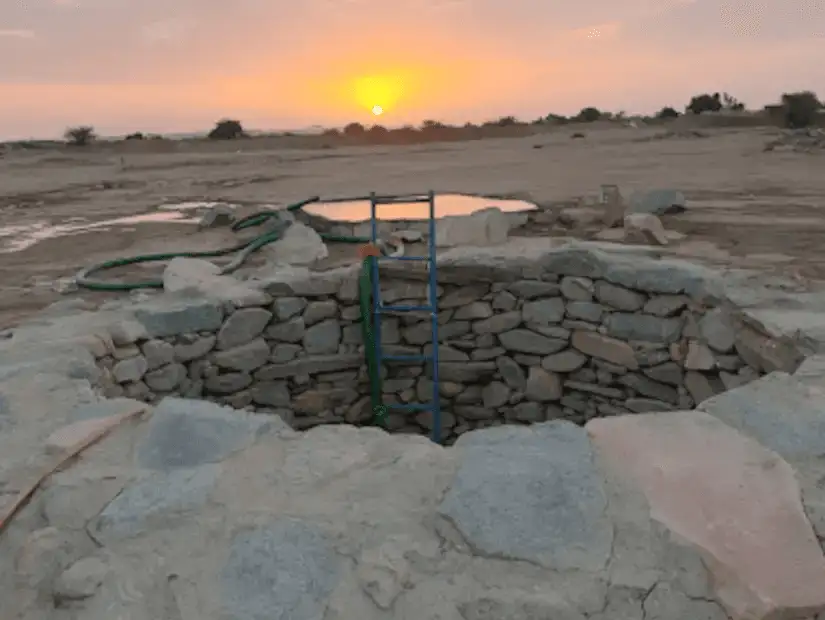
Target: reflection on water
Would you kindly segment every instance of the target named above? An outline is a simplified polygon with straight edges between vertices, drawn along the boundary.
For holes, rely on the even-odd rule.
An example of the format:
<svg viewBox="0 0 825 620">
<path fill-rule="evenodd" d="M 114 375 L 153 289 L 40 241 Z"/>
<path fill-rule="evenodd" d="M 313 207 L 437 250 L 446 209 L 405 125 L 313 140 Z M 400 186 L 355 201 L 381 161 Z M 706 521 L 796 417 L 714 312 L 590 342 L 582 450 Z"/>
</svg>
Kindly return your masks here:
<svg viewBox="0 0 825 620">
<path fill-rule="evenodd" d="M 505 212 L 522 212 L 536 209 L 535 205 L 521 200 L 503 200 L 456 194 L 438 194 L 435 200 L 435 213 L 437 217 L 469 215 L 474 212 L 491 207 L 496 207 Z M 370 219 L 370 200 L 360 200 L 345 202 L 323 203 L 314 203 L 304 207 L 304 211 L 312 215 L 320 216 L 332 221 L 345 222 L 362 222 Z M 424 220 L 429 218 L 429 205 L 425 203 L 399 203 L 388 205 L 381 205 L 377 208 L 379 220 Z"/>
<path fill-rule="evenodd" d="M 18 252 L 25 250 L 42 241 L 59 237 L 80 234 L 93 231 L 107 230 L 113 227 L 152 223 L 198 223 L 197 219 L 187 218 L 179 212 L 159 212 L 92 222 L 85 221 L 81 218 L 72 218 L 60 224 L 53 224 L 46 221 L 38 221 L 16 226 L 0 226 L 0 254 Z"/>
</svg>

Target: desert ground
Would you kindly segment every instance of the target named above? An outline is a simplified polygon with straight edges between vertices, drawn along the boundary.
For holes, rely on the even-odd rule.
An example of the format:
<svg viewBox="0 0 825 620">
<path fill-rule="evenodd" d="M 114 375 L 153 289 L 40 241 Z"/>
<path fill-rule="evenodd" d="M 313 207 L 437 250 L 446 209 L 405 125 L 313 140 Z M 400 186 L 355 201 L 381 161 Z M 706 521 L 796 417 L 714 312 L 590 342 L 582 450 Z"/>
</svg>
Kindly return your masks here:
<svg viewBox="0 0 825 620">
<path fill-rule="evenodd" d="M 532 136 L 416 145 L 304 148 L 260 138 L 219 143 L 194 141 L 143 150 L 116 144 L 40 150 L 9 150 L 0 159 L 0 328 L 12 326 L 26 314 L 66 296 L 54 282 L 73 276 L 82 267 L 110 258 L 157 252 L 208 249 L 230 245 L 235 241 L 227 229 L 200 230 L 186 223 L 115 224 L 62 236 L 50 234 L 50 226 L 85 224 L 156 212 L 160 205 L 197 201 L 231 202 L 252 210 L 287 204 L 315 195 L 322 197 L 416 193 L 429 190 L 528 199 L 549 210 L 545 226 L 515 234 L 590 234 L 553 225 L 554 218 L 566 208 L 593 203 L 602 184 L 617 184 L 625 197 L 637 190 L 674 187 L 688 197 L 688 212 L 663 218 L 666 227 L 686 236 L 666 251 L 706 261 L 756 267 L 806 279 L 825 279 L 825 160 L 820 153 L 762 150 L 765 144 L 781 132 L 774 128 L 703 129 L 701 135 L 663 132 L 662 127 L 586 128 L 586 138 L 571 140 L 572 129 L 561 127 Z M 81 291 L 69 294 L 99 301 L 109 294 Z M 39 229 L 44 238 L 37 243 L 21 243 Z"/>
</svg>

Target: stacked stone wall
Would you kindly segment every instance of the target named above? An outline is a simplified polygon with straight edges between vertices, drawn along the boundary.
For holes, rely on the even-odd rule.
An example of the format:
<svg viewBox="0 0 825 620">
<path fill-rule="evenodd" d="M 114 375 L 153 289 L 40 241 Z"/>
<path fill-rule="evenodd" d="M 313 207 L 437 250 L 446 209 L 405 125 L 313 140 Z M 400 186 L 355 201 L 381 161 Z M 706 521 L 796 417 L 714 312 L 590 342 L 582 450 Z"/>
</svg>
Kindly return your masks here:
<svg viewBox="0 0 825 620">
<path fill-rule="evenodd" d="M 439 289 L 439 363 L 442 421 L 446 436 L 453 437 L 472 429 L 509 423 L 532 423 L 561 418 L 581 423 L 593 418 L 626 413 L 689 409 L 708 397 L 748 382 L 773 369 L 765 360 L 765 339 L 737 325 L 731 312 L 701 299 L 622 286 L 603 279 L 544 272 L 535 278 L 479 278 L 470 270 L 456 270 Z M 113 354 L 100 358 L 107 396 L 126 396 L 154 402 L 167 395 L 199 398 L 278 415 L 298 429 L 332 423 L 364 424 L 370 422 L 369 383 L 365 368 L 355 271 L 350 276 L 233 303 L 195 297 L 135 313 L 145 328 L 136 338 L 121 337 Z M 418 312 L 384 316 L 381 336 L 385 355 L 430 354 L 431 327 L 427 316 Z M 424 363 L 386 363 L 382 371 L 385 403 L 424 403 L 432 398 L 431 369 Z M 382 279 L 385 304 L 420 304 L 426 297 L 426 281 L 396 275 Z M 390 431 L 427 433 L 433 424 L 429 413 L 392 411 L 386 422 Z"/>
</svg>

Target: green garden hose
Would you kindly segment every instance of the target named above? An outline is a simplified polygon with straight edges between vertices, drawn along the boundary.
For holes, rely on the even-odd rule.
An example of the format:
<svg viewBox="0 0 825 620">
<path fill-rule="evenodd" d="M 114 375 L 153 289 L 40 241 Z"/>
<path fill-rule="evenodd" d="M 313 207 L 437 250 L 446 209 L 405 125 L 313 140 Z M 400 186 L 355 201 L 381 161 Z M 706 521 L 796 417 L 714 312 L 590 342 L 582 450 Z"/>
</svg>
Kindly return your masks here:
<svg viewBox="0 0 825 620">
<path fill-rule="evenodd" d="M 221 269 L 221 274 L 229 274 L 238 269 L 252 253 L 280 238 L 281 231 L 273 231 L 227 248 L 208 251 L 179 252 L 150 254 L 109 260 L 82 269 L 75 278 L 78 287 L 99 291 L 126 291 L 150 288 L 164 288 L 162 279 L 145 280 L 136 282 L 107 282 L 90 277 L 104 270 L 135 264 L 166 261 L 179 257 L 196 258 L 213 258 L 237 253 L 233 260 Z M 382 425 L 388 409 L 383 405 L 380 371 L 375 354 L 371 309 L 371 283 L 370 260 L 376 259 L 368 257 L 363 262 L 359 280 L 359 301 L 366 360 L 371 390 L 371 406 L 374 423 Z M 264 224 L 271 218 L 279 218 L 279 211 L 263 211 L 246 217 L 234 223 L 231 229 L 235 232 Z M 370 243 L 372 238 L 319 233 L 323 241 L 336 243 Z M 298 211 L 308 204 L 321 200 L 316 196 L 287 206 L 285 210 L 289 212 Z"/>
</svg>

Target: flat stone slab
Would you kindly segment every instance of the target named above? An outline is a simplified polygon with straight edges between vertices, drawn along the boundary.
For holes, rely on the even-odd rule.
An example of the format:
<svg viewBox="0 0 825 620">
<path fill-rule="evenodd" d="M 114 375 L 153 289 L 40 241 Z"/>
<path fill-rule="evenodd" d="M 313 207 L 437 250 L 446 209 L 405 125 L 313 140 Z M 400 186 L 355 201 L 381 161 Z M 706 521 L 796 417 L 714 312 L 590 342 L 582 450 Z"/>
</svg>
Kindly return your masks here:
<svg viewBox="0 0 825 620">
<path fill-rule="evenodd" d="M 235 535 L 231 543 L 229 556 L 221 575 L 221 597 L 226 615 L 234 620 L 316 620 L 323 617 L 327 600 L 338 583 L 341 562 L 330 542 L 320 530 L 310 523 L 295 519 L 284 518 L 266 526 L 242 531 Z"/>
<path fill-rule="evenodd" d="M 168 397 L 158 404 L 148 425 L 147 433 L 138 446 L 137 461 L 140 466 L 148 469 L 165 470 L 218 462 L 253 443 L 258 436 L 265 432 L 288 428 L 279 417 L 260 414 L 249 414 L 208 402 Z"/>
<path fill-rule="evenodd" d="M 794 470 L 779 455 L 708 414 L 696 411 L 647 414 L 592 420 L 586 427 L 594 446 L 610 470 L 639 488 L 647 498 L 652 517 L 698 550 L 712 576 L 717 597 L 733 619 L 811 618 L 825 608 L 825 560 L 804 510 Z"/>
<path fill-rule="evenodd" d="M 703 401 L 697 408 L 716 417 L 773 450 L 789 461 L 825 456 L 825 391 L 806 384 L 783 372 L 774 372 L 748 384 Z"/>
<path fill-rule="evenodd" d="M 452 484 L 438 510 L 439 514 L 453 524 L 476 553 L 485 556 L 524 560 L 555 569 L 602 570 L 607 563 L 612 543 L 612 524 L 605 514 L 606 502 L 602 475 L 595 467 L 590 443 L 583 429 L 568 422 L 550 422 L 529 427 L 502 427 L 476 432 L 462 437 L 454 444 L 460 455 L 459 467 Z"/>
<path fill-rule="evenodd" d="M 220 465 L 213 464 L 187 469 L 180 469 L 170 472 L 154 472 L 125 488 L 114 500 L 110 502 L 92 523 L 90 529 L 98 540 L 105 542 L 138 536 L 152 530 L 165 529 L 191 511 L 195 510 L 205 503 L 222 470 Z"/>
</svg>

